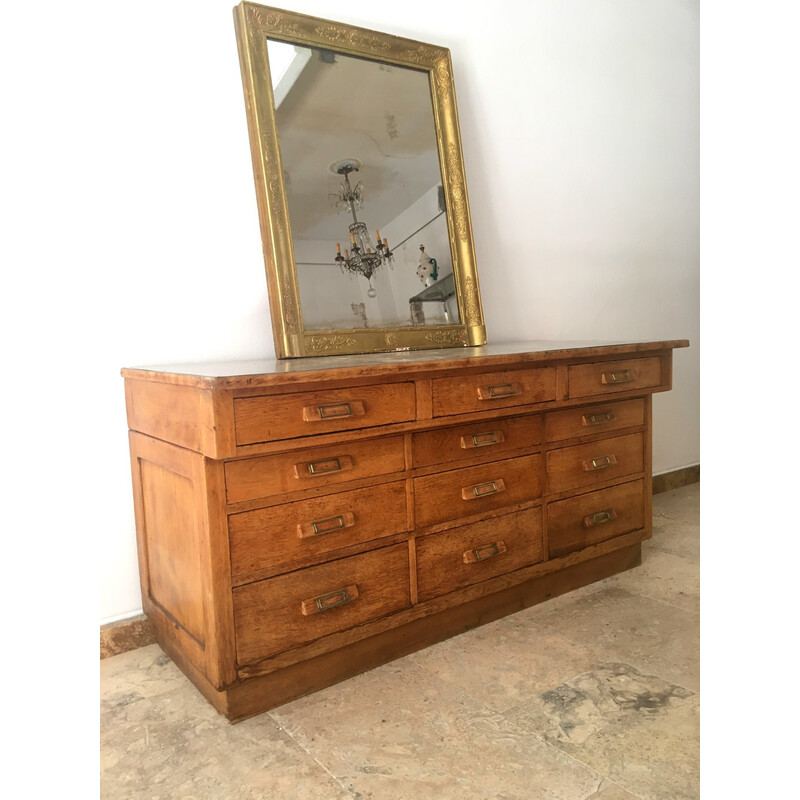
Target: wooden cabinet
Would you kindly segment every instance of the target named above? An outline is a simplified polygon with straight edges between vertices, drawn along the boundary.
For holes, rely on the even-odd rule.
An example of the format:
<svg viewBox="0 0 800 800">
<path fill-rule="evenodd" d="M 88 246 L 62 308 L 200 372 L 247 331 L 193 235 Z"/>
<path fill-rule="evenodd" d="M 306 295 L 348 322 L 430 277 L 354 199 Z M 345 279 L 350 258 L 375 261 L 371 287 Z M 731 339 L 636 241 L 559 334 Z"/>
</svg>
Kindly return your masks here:
<svg viewBox="0 0 800 800">
<path fill-rule="evenodd" d="M 143 605 L 156 626 L 161 645 L 216 708 L 232 720 L 244 718 L 472 627 L 640 563 L 640 542 L 651 535 L 651 393 L 670 389 L 672 351 L 686 341 L 571 348 L 554 344 L 491 346 L 452 351 L 247 364 L 122 370 L 125 378 Z"/>
</svg>

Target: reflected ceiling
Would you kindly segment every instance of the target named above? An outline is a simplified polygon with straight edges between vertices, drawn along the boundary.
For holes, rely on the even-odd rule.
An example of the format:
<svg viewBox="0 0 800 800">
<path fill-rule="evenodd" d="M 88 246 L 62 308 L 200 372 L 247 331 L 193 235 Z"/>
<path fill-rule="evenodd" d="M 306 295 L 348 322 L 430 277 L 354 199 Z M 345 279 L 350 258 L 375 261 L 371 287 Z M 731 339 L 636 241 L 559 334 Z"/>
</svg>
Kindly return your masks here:
<svg viewBox="0 0 800 800">
<path fill-rule="evenodd" d="M 353 182 L 362 181 L 365 187 L 363 216 L 371 229 L 383 227 L 441 181 L 428 74 L 422 71 L 375 62 L 328 51 L 268 41 L 276 104 L 276 116 L 293 237 L 306 240 L 343 240 L 348 222 L 346 213 L 338 213 L 334 203 L 342 178 L 331 171 L 331 165 L 343 159 L 357 159 L 364 166 L 350 178 Z"/>
</svg>

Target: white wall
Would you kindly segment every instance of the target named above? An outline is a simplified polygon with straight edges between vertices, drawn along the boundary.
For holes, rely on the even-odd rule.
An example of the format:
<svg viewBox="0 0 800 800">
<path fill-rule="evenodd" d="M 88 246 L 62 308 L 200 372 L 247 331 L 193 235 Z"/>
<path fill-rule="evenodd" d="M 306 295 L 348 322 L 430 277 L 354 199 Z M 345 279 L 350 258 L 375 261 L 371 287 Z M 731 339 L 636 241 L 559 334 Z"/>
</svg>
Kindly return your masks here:
<svg viewBox="0 0 800 800">
<path fill-rule="evenodd" d="M 42 513 L 64 496 L 61 524 L 38 533 L 70 565 L 95 552 L 101 579 L 99 603 L 101 622 L 137 613 L 140 608 L 121 366 L 273 356 L 273 350 L 241 85 L 229 0 L 144 0 L 135 4 L 53 4 L 36 28 L 36 48 L 21 48 L 12 90 L 21 107 L 4 158 L 26 146 L 29 153 L 11 215 L 28 214 L 14 269 L 32 280 L 33 290 L 8 294 L 37 329 L 50 327 L 23 362 L 15 394 L 38 423 L 20 430 L 19 453 L 29 453 L 39 487 L 48 486 Z M 693 348 L 676 352 L 674 391 L 656 397 L 654 467 L 659 472 L 699 463 L 698 314 L 698 3 L 692 0 L 497 0 L 493 3 L 431 3 L 427 0 L 286 0 L 292 9 L 448 46 L 453 58 L 476 250 L 489 340 L 691 338 Z M 32 429 L 53 455 L 43 476 Z M 32 30 L 22 10 L 3 35 Z M 29 328 L 21 324 L 12 334 L 26 340 Z"/>
</svg>

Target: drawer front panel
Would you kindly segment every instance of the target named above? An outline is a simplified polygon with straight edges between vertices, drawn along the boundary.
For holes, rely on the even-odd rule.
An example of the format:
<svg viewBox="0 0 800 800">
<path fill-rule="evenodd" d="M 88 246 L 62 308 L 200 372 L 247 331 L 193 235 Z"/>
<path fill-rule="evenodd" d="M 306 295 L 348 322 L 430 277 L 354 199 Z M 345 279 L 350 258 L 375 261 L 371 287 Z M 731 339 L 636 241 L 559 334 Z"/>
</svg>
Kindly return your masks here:
<svg viewBox="0 0 800 800">
<path fill-rule="evenodd" d="M 229 462 L 225 463 L 226 492 L 229 503 L 283 494 L 308 489 L 333 485 L 362 478 L 402 471 L 406 467 L 402 437 L 396 436 L 382 439 L 345 443 Z"/>
<path fill-rule="evenodd" d="M 634 399 L 547 413 L 545 420 L 545 432 L 548 441 L 556 441 L 588 435 L 605 433 L 628 427 L 643 425 L 645 420 L 644 399 Z"/>
<path fill-rule="evenodd" d="M 232 515 L 229 519 L 230 552 L 232 572 L 234 578 L 266 568 L 324 554 L 345 547 L 407 530 L 406 495 L 404 480 L 391 483 Z"/>
<path fill-rule="evenodd" d="M 409 421 L 415 418 L 415 392 L 413 382 L 293 394 L 240 398 L 234 399 L 236 445 L 244 445 Z"/>
<path fill-rule="evenodd" d="M 508 371 L 434 379 L 432 384 L 433 417 L 491 410 L 553 400 L 556 398 L 556 370 L 550 366 L 535 369 Z"/>
<path fill-rule="evenodd" d="M 644 482 L 639 480 L 550 504 L 547 509 L 549 550 L 551 557 L 571 552 L 644 527 Z"/>
<path fill-rule="evenodd" d="M 408 545 L 403 543 L 239 587 L 233 590 L 233 604 L 238 665 L 250 663 L 397 611 L 410 605 Z"/>
<path fill-rule="evenodd" d="M 551 451 L 547 455 L 547 473 L 550 492 L 556 493 L 586 486 L 643 471 L 644 465 L 643 434 L 631 434 L 630 435 L 611 438 Z"/>
<path fill-rule="evenodd" d="M 505 460 L 477 466 L 454 470 L 414 479 L 415 510 L 417 527 L 423 527 L 537 499 L 541 494 L 540 468 L 541 457 L 536 455 Z"/>
<path fill-rule="evenodd" d="M 541 442 L 542 422 L 540 415 L 507 419 L 494 420 L 414 434 L 412 438 L 413 448 L 413 467 L 424 467 L 480 457 L 495 459 L 502 453 L 536 446 Z"/>
<path fill-rule="evenodd" d="M 460 588 L 504 574 L 541 561 L 543 556 L 541 508 L 525 510 L 442 533 L 421 537 L 416 540 L 419 600 L 424 601 Z"/>
<path fill-rule="evenodd" d="M 658 356 L 617 361 L 612 361 L 570 366 L 568 370 L 568 394 L 570 398 L 585 397 L 659 386 L 662 382 L 662 361 Z"/>
</svg>

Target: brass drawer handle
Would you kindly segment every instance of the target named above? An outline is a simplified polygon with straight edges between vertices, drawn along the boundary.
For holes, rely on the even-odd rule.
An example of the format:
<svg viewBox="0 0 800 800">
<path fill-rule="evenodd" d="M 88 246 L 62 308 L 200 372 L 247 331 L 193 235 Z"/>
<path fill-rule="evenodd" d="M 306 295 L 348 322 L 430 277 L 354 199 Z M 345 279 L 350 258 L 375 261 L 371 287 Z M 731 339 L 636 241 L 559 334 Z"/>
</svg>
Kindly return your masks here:
<svg viewBox="0 0 800 800">
<path fill-rule="evenodd" d="M 490 432 L 472 434 L 471 436 L 461 436 L 460 443 L 462 449 L 469 449 L 479 447 L 489 446 L 502 443 L 506 440 L 502 431 L 492 431 Z"/>
<path fill-rule="evenodd" d="M 583 462 L 583 467 L 584 471 L 592 471 L 606 468 L 617 464 L 617 460 L 616 456 L 612 454 L 594 458 Z"/>
<path fill-rule="evenodd" d="M 363 401 L 355 401 L 335 403 L 312 406 L 307 406 L 303 408 L 303 417 L 304 421 L 309 422 L 322 421 L 357 416 L 363 416 L 365 412 L 365 407 Z"/>
<path fill-rule="evenodd" d="M 582 418 L 582 424 L 585 426 L 591 426 L 604 424 L 616 421 L 616 413 L 608 411 L 603 413 L 588 415 L 584 415 Z"/>
<path fill-rule="evenodd" d="M 295 465 L 295 477 L 300 478 L 306 478 L 310 476 L 318 477 L 328 475 L 333 473 L 347 470 L 352 467 L 352 459 L 348 456 L 340 456 L 313 462 L 308 462 Z"/>
<path fill-rule="evenodd" d="M 604 372 L 601 379 L 603 384 L 617 384 L 629 382 L 635 380 L 635 374 L 632 370 L 626 369 L 623 370 Z"/>
<path fill-rule="evenodd" d="M 604 524 L 617 519 L 617 512 L 612 508 L 593 513 L 584 517 L 583 526 L 587 528 Z"/>
<path fill-rule="evenodd" d="M 487 560 L 496 556 L 507 552 L 507 548 L 502 540 L 474 548 L 463 553 L 463 562 L 467 564 L 478 563 Z"/>
<path fill-rule="evenodd" d="M 517 395 L 521 393 L 521 384 L 517 383 L 508 383 L 483 387 L 479 387 L 477 391 L 479 400 L 485 400 L 500 399 Z"/>
<path fill-rule="evenodd" d="M 317 462 L 312 462 L 308 463 L 307 467 L 309 475 L 317 475 L 331 473 L 329 472 L 341 471 L 342 467 L 339 457 Z"/>
<path fill-rule="evenodd" d="M 321 520 L 297 524 L 299 538 L 308 538 L 319 535 L 330 533 L 350 527 L 355 524 L 355 518 L 353 512 L 344 512 L 344 513 Z"/>
<path fill-rule="evenodd" d="M 329 593 L 313 598 L 302 601 L 301 606 L 301 611 L 303 615 L 307 616 L 323 612 L 343 605 L 351 602 L 359 597 L 358 587 L 354 584 Z"/>
<path fill-rule="evenodd" d="M 503 479 L 499 479 L 464 488 L 462 490 L 462 499 L 469 500 L 484 497 L 502 492 L 506 489 Z"/>
</svg>

